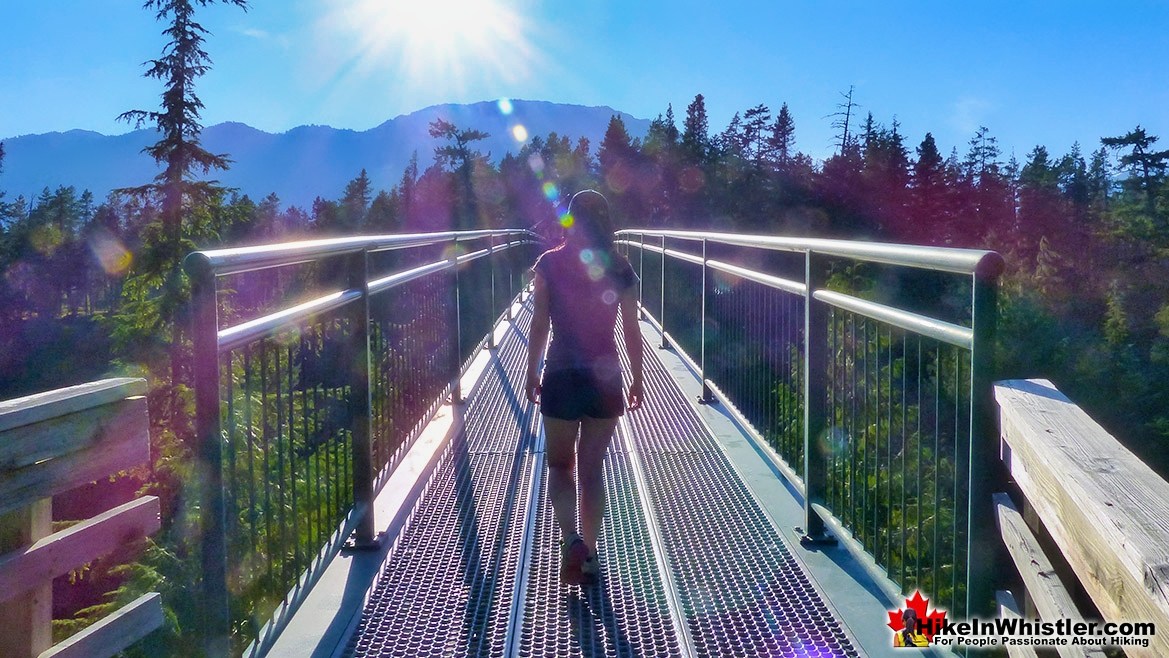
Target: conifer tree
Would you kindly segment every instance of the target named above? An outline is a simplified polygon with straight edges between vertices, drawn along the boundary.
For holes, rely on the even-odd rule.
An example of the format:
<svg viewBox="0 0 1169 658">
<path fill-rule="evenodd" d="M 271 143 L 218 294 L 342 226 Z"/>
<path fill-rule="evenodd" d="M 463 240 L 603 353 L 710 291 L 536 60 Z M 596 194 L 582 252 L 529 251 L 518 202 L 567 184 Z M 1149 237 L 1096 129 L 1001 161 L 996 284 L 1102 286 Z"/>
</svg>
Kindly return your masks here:
<svg viewBox="0 0 1169 658">
<path fill-rule="evenodd" d="M 150 491 L 163 498 L 163 528 L 155 537 L 161 547 L 152 554 L 194 552 L 188 542 L 198 541 L 198 531 L 194 528 L 197 500 L 183 495 L 183 482 L 189 478 L 194 433 L 184 396 L 188 351 L 184 341 L 186 284 L 181 268 L 182 258 L 195 247 L 194 238 L 210 238 L 213 222 L 207 206 L 220 201 L 223 191 L 216 181 L 195 178 L 229 166 L 227 155 L 210 153 L 200 145 L 202 103 L 195 91 L 195 82 L 210 69 L 211 61 L 203 46 L 208 32 L 195 18 L 196 8 L 225 3 L 247 10 L 247 0 L 147 0 L 142 7 L 155 13 L 155 19 L 166 26 L 162 33 L 167 40 L 160 57 L 146 62 L 146 77 L 161 81 L 164 87 L 159 110 L 130 110 L 119 117 L 139 127 L 150 123 L 160 134 L 160 140 L 143 150 L 164 169 L 148 184 L 126 190 L 140 199 L 150 221 L 141 227 L 142 244 L 136 249 L 133 268 L 123 288 L 121 304 L 114 323 L 114 338 L 139 361 L 144 361 L 158 378 L 150 402 L 152 453 L 155 457 Z M 158 578 L 160 591 L 181 635 L 194 629 L 202 613 L 189 594 L 191 573 Z M 158 633 L 149 643 L 171 646 L 142 650 L 151 655 L 191 654 L 190 640 Z M 179 572 L 182 566 L 157 558 Z M 153 567 L 142 564 L 136 572 L 153 571 Z M 159 362 L 169 356 L 167 366 Z M 151 581 L 145 575 L 138 582 Z"/>
<path fill-rule="evenodd" d="M 445 139 L 447 143 L 434 149 L 436 165 L 448 167 L 455 175 L 458 182 L 454 192 L 456 198 L 451 200 L 451 207 L 456 208 L 455 229 L 470 229 L 476 227 L 477 203 L 472 177 L 474 165 L 478 161 L 486 159 L 484 155 L 472 147 L 473 143 L 490 137 L 488 133 L 475 129 L 459 129 L 452 123 L 440 118 L 428 124 L 430 137 Z"/>
<path fill-rule="evenodd" d="M 1144 209 L 1147 219 L 1160 229 L 1169 228 L 1163 225 L 1158 216 L 1157 199 L 1163 188 L 1169 168 L 1169 150 L 1153 151 L 1151 146 L 1158 141 L 1158 137 L 1150 135 L 1140 125 L 1122 136 L 1102 138 L 1102 145 L 1112 150 L 1131 149 L 1129 153 L 1121 155 L 1119 165 L 1129 171 L 1129 177 L 1123 184 L 1125 189 L 1144 198 Z"/>
<path fill-rule="evenodd" d="M 705 164 L 710 152 L 709 122 L 703 94 L 697 94 L 693 101 L 689 104 L 683 126 L 682 143 L 689 164 Z"/>
<path fill-rule="evenodd" d="M 782 172 L 787 169 L 795 155 L 795 125 L 787 104 L 783 103 L 771 129 L 769 140 L 769 152 L 778 170 Z"/>
<path fill-rule="evenodd" d="M 139 260 L 133 275 L 140 280 L 128 289 L 138 294 L 137 302 L 156 306 L 155 321 L 144 328 L 148 335 L 170 329 L 170 382 L 175 385 L 182 380 L 180 353 L 182 346 L 182 324 L 177 318 L 184 296 L 180 265 L 185 252 L 193 245 L 187 241 L 191 234 L 190 209 L 206 203 L 222 190 L 214 181 L 196 181 L 193 176 L 228 168 L 228 156 L 212 154 L 200 146 L 202 102 L 195 93 L 195 82 L 210 69 L 211 60 L 203 45 L 207 31 L 195 18 L 195 8 L 221 2 L 247 9 L 247 0 L 146 0 L 144 8 L 155 11 L 156 20 L 168 24 L 163 33 L 169 40 L 160 58 L 148 61 L 146 77 L 161 80 L 165 86 L 159 111 L 133 110 L 123 113 L 119 118 L 139 126 L 152 122 L 161 134 L 161 139 L 144 151 L 165 168 L 152 183 L 128 190 L 137 194 L 157 196 L 160 200 L 160 228 L 150 233 L 144 248 L 152 252 Z M 124 318 L 125 324 L 134 323 L 134 318 Z M 161 287 L 161 297 L 152 291 Z"/>
</svg>

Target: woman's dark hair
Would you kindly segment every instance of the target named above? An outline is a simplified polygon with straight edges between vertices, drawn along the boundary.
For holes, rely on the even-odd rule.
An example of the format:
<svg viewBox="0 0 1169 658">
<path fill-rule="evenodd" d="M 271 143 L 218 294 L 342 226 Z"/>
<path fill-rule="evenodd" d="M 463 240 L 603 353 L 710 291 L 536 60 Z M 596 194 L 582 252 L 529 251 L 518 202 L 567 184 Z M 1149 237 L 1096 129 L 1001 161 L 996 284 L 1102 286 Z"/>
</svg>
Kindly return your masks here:
<svg viewBox="0 0 1169 658">
<path fill-rule="evenodd" d="M 569 203 L 567 215 L 571 220 L 566 227 L 570 235 L 574 233 L 579 237 L 579 241 L 591 247 L 608 251 L 613 251 L 613 234 L 614 228 L 607 199 L 595 190 L 587 189 L 575 193 Z"/>
</svg>

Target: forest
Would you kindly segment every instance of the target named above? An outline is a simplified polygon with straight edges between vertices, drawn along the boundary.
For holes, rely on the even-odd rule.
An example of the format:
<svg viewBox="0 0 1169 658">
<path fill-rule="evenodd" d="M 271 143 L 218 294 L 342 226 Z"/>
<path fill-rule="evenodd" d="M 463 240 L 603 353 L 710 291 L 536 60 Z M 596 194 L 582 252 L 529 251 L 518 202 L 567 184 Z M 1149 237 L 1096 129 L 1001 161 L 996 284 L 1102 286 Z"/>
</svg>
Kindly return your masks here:
<svg viewBox="0 0 1169 658">
<path fill-rule="evenodd" d="M 1054 154 L 1037 144 L 1023 160 L 1005 159 L 989 129 L 980 128 L 961 154 L 955 146 L 945 156 L 929 133 L 911 147 L 895 122 L 886 126 L 869 115 L 854 125 L 839 120 L 837 152 L 819 164 L 797 150 L 795 122 L 784 104 L 775 115 L 763 104 L 745 110 L 718 133 L 708 128 L 703 96 L 697 95 L 678 128 L 672 108 L 656 118 L 645 138 L 633 138 L 614 116 L 600 145 L 554 133 L 537 138 L 495 163 L 474 147 L 484 133 L 438 121 L 430 127 L 436 142 L 433 164 L 422 169 L 418 153 L 391 190 L 376 190 L 362 169 L 334 199 L 316 198 L 311 208 L 285 207 L 273 194 L 258 200 L 231 190 L 216 190 L 188 212 L 183 224 L 183 249 L 276 242 L 323 236 L 499 227 L 549 227 L 559 204 L 577 190 L 593 187 L 608 195 L 622 226 L 683 228 L 995 249 L 1005 256 L 997 362 L 998 377 L 1047 377 L 1162 473 L 1169 464 L 1169 396 L 1159 384 L 1169 372 L 1169 294 L 1164 250 L 1169 246 L 1169 151 L 1156 151 L 1157 138 L 1138 126 L 1124 135 L 1102 138 L 1096 150 Z M 99 201 L 90 192 L 64 186 L 32 198 L 0 198 L 0 333 L 5 398 L 72 383 L 108 372 L 156 371 L 172 337 L 168 326 L 183 310 L 161 308 L 156 285 L 163 267 L 149 244 L 161 227 L 162 201 L 149 191 L 122 189 Z M 63 348 L 80 340 L 94 347 L 88 356 Z"/>
</svg>

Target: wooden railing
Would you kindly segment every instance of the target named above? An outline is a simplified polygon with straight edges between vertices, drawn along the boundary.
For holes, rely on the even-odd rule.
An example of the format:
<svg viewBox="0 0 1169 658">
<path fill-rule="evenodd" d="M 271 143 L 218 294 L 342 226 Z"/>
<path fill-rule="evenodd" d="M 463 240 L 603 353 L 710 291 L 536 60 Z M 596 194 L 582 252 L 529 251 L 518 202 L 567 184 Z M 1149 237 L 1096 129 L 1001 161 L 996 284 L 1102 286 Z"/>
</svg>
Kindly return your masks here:
<svg viewBox="0 0 1169 658">
<path fill-rule="evenodd" d="M 1003 459 L 1024 500 L 1022 515 L 1004 493 L 996 497 L 996 510 L 1004 542 L 1026 585 L 1025 617 L 1047 619 L 1082 618 L 1070 592 L 1081 587 L 1098 611 L 1098 616 L 1105 622 L 1153 622 L 1157 627 L 1147 646 L 1123 646 L 1128 656 L 1169 656 L 1169 484 L 1046 380 L 999 381 L 994 390 L 999 409 Z M 1036 535 L 1049 537 L 1060 555 L 1050 559 Z M 1063 647 L 1059 655 L 1104 655 L 1081 647 Z M 1066 562 L 1072 584 L 1068 587 L 1058 578 Z"/>
<path fill-rule="evenodd" d="M 85 565 L 120 546 L 159 529 L 159 500 L 151 495 L 142 497 L 57 532 L 52 532 L 52 497 L 149 461 L 149 431 L 145 397 L 146 383 L 143 379 L 109 379 L 12 400 L 0 402 L 0 656 L 18 658 L 78 657 L 101 658 L 118 653 L 161 625 L 164 617 L 158 593 L 147 594 L 56 646 L 52 646 L 52 579 Z"/>
</svg>

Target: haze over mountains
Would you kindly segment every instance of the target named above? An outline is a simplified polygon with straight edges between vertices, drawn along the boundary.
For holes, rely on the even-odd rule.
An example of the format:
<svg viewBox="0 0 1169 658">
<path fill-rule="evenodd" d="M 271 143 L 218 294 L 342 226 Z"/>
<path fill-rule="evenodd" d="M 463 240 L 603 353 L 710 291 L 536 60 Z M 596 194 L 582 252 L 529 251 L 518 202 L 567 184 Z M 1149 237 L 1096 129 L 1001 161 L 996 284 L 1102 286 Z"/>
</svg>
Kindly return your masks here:
<svg viewBox="0 0 1169 658">
<path fill-rule="evenodd" d="M 212 153 L 227 153 L 234 162 L 229 170 L 215 173 L 210 177 L 257 200 L 275 192 L 285 207 L 295 205 L 308 210 L 314 198 L 339 199 L 347 182 L 365 168 L 376 189 L 389 189 L 398 182 L 413 153 L 417 152 L 420 172 L 433 162 L 434 148 L 443 143 L 428 134 L 428 124 L 440 117 L 461 129 L 478 128 L 491 136 L 472 145 L 497 163 L 507 152 L 517 153 L 523 145 L 514 135 L 515 126 L 523 126 L 528 136 L 545 138 L 551 131 L 573 140 L 586 137 L 595 156 L 612 115 L 621 116 L 631 137 L 644 137 L 651 122 L 605 107 L 589 107 L 537 101 L 513 100 L 508 114 L 495 101 L 434 106 L 395 118 L 369 130 L 357 131 L 320 126 L 302 126 L 276 135 L 238 123 L 224 123 L 204 128 L 201 144 Z M 159 170 L 142 149 L 158 140 L 154 130 L 142 129 L 113 137 L 83 130 L 2 138 L 6 152 L 0 184 L 10 202 L 19 194 L 32 199 L 47 187 L 74 186 L 79 193 L 87 188 L 101 201 L 110 190 L 149 183 Z"/>
</svg>

